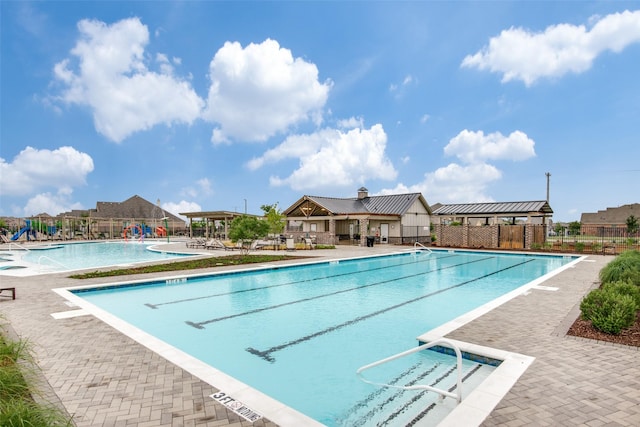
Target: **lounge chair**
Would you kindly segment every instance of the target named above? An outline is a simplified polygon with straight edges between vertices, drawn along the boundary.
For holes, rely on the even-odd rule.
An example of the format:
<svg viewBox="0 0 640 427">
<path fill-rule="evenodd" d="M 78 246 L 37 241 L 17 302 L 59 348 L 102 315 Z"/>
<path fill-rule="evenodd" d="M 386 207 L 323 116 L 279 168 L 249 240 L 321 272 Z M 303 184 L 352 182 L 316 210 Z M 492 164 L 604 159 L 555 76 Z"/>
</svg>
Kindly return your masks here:
<svg viewBox="0 0 640 427">
<path fill-rule="evenodd" d="M 260 240 L 256 240 L 254 241 L 253 241 L 250 247 L 250 250 L 259 250 L 264 248 L 265 247 L 270 245 L 270 243 L 266 241 Z"/>
<path fill-rule="evenodd" d="M 296 249 L 295 245 L 294 240 L 293 238 L 287 238 L 286 241 L 286 249 L 287 251 Z"/>
<path fill-rule="evenodd" d="M 195 239 L 197 240 L 187 242 L 186 245 L 189 248 L 204 248 L 206 243 L 205 239 Z"/>
<path fill-rule="evenodd" d="M 10 239 L 6 236 L 2 234 L 0 234 L 0 238 L 3 243 L 11 243 Z"/>
<path fill-rule="evenodd" d="M 305 248 L 311 249 L 315 249 L 315 244 L 311 238 L 305 238 Z"/>
<path fill-rule="evenodd" d="M 213 249 L 222 249 L 226 250 L 227 248 L 226 247 L 220 240 L 216 239 L 211 239 L 205 243 L 204 248 L 212 250 Z"/>
<path fill-rule="evenodd" d="M 234 243 L 226 241 L 222 241 L 221 243 L 222 243 L 225 249 L 230 250 L 242 249 L 242 241 L 238 241 L 238 242 L 234 244 Z"/>
</svg>

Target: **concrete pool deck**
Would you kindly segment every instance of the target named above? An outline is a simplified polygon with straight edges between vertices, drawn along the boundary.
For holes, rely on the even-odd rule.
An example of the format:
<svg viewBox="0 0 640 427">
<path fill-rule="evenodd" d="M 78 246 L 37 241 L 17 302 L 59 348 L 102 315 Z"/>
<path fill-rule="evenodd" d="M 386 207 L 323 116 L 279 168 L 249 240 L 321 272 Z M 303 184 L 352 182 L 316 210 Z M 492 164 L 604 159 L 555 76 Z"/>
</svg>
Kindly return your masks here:
<svg viewBox="0 0 640 427">
<path fill-rule="evenodd" d="M 34 354 L 50 393 L 45 397 L 58 401 L 72 415 L 77 426 L 275 426 L 274 422 L 264 419 L 251 424 L 209 397 L 218 390 L 92 316 L 51 316 L 74 309 L 51 289 L 144 279 L 180 274 L 157 274 L 85 280 L 68 279 L 66 273 L 22 277 L 0 276 L 1 287 L 16 287 L 16 300 L 0 298 L 0 313 L 14 332 L 32 343 Z M 578 314 L 577 307 L 581 299 L 596 283 L 599 270 L 613 258 L 609 256 L 589 256 L 585 260 L 549 279 L 540 285 L 448 333 L 449 338 L 535 357 L 535 361 L 483 422 L 484 426 L 559 426 L 636 426 L 640 425 L 640 349 L 566 336 L 566 331 Z M 296 251 L 287 254 L 331 259 L 346 258 L 398 251 L 406 248 L 377 245 L 373 248 L 347 246 L 332 250 Z M 184 251 L 184 241 L 170 245 Z M 209 251 L 221 255 L 231 252 Z"/>
</svg>

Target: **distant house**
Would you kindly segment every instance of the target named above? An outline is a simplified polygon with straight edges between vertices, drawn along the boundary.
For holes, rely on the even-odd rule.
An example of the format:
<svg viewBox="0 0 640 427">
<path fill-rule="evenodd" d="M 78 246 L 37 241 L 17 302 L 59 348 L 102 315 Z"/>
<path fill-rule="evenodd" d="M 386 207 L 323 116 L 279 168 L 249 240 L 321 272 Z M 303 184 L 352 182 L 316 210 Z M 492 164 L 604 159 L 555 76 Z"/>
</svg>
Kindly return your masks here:
<svg viewBox="0 0 640 427">
<path fill-rule="evenodd" d="M 632 215 L 640 221 L 640 203 L 634 203 L 612 208 L 607 208 L 594 213 L 582 213 L 580 221 L 583 227 L 622 227 L 626 228 L 626 220 Z"/>
<path fill-rule="evenodd" d="M 517 201 L 511 202 L 472 203 L 458 204 L 436 204 L 432 206 L 433 214 L 433 220 L 435 224 L 444 225 L 454 223 L 467 224 L 472 226 L 502 224 L 507 223 L 514 224 L 518 223 L 535 224 L 548 224 L 553 211 L 547 201 Z"/>
<path fill-rule="evenodd" d="M 139 226 L 146 235 L 162 236 L 167 234 L 179 234 L 184 233 L 186 224 L 183 219 L 142 198 L 137 194 L 122 202 L 96 202 L 96 209 L 74 210 L 57 215 L 55 219 L 63 222 L 63 233 L 71 233 L 70 237 L 79 233 L 86 237 L 120 237 L 125 228 Z M 169 230 L 163 230 L 166 225 Z"/>
<path fill-rule="evenodd" d="M 296 237 L 314 237 L 320 243 L 334 244 L 347 243 L 367 244 L 367 236 L 382 244 L 393 243 L 398 244 L 419 241 L 430 241 L 430 221 L 431 209 L 421 193 L 414 193 L 378 196 L 369 196 L 367 188 L 361 187 L 356 198 L 339 198 L 304 195 L 283 212 L 288 222 L 286 234 Z"/>
<path fill-rule="evenodd" d="M 166 217 L 171 222 L 179 222 L 184 225 L 185 221 L 179 217 L 164 210 L 157 205 L 150 202 L 137 195 L 135 195 L 122 202 L 96 202 L 96 209 L 80 210 L 74 210 L 59 214 L 58 217 L 85 217 L 109 219 L 109 218 L 128 219 L 160 220 Z"/>
</svg>

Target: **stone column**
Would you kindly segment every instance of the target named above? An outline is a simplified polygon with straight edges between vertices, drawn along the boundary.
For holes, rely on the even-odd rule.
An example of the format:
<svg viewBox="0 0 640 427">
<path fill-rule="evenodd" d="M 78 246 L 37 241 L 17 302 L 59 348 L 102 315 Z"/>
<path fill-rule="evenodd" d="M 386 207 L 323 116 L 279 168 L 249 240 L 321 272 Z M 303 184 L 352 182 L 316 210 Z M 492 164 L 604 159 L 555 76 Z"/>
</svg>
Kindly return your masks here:
<svg viewBox="0 0 640 427">
<path fill-rule="evenodd" d="M 366 219 L 360 219 L 359 223 L 360 225 L 359 229 L 360 235 L 360 246 L 366 246 L 367 240 L 366 241 L 367 236 L 367 232 L 369 223 L 369 218 L 364 218 Z"/>
<path fill-rule="evenodd" d="M 336 245 L 337 243 L 336 238 L 335 240 L 336 233 L 335 235 L 336 221 L 335 219 L 332 215 L 329 220 L 329 236 L 328 243 L 331 244 Z"/>
</svg>

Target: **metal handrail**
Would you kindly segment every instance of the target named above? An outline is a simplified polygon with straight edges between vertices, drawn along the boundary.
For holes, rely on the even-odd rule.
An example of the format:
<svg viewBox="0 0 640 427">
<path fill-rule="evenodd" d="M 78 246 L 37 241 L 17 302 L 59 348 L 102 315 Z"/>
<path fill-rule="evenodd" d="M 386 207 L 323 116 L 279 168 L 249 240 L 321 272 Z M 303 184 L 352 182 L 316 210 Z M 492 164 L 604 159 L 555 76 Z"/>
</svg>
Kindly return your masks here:
<svg viewBox="0 0 640 427">
<path fill-rule="evenodd" d="M 414 249 L 416 249 L 419 247 L 424 248 L 420 250 L 426 250 L 430 254 L 432 253 L 431 249 L 420 243 L 421 242 L 416 241 L 414 244 Z"/>
<path fill-rule="evenodd" d="M 43 266 L 41 262 L 42 258 L 47 259 L 60 266 L 67 270 L 70 270 L 70 268 L 63 264 L 45 255 L 43 255 L 38 258 L 38 263 L 39 267 L 42 267 Z"/>
<path fill-rule="evenodd" d="M 431 391 L 439 394 L 444 397 L 450 397 L 456 399 L 457 403 L 460 403 L 462 399 L 462 355 L 460 350 L 457 346 L 447 339 L 442 338 L 431 342 L 380 360 L 361 367 L 356 372 L 359 379 L 366 383 L 383 387 L 393 388 L 407 390 L 420 390 Z M 455 351 L 457 362 L 457 382 L 456 393 L 453 393 L 427 385 L 399 386 L 383 383 L 374 382 L 366 379 L 362 376 L 362 372 L 374 367 L 405 356 L 411 354 L 427 349 L 437 345 L 444 345 L 449 347 Z"/>
<path fill-rule="evenodd" d="M 9 244 L 9 248 L 10 252 L 12 250 L 11 248 L 12 246 L 16 246 L 19 250 L 23 250 L 29 252 L 31 250 L 19 244 L 14 242 L 10 242 Z"/>
</svg>

